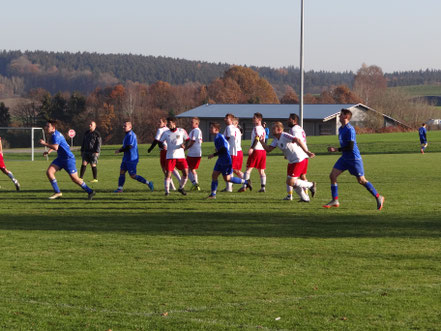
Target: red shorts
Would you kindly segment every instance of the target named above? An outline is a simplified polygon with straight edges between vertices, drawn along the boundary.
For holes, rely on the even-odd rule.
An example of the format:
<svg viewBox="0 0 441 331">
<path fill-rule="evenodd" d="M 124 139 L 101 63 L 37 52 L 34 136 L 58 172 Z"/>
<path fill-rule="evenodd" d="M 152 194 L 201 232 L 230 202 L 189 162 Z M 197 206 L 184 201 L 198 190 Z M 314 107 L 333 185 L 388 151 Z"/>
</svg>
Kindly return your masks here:
<svg viewBox="0 0 441 331">
<path fill-rule="evenodd" d="M 167 151 L 165 150 L 161 150 L 160 153 L 160 163 L 162 168 L 165 169 L 166 167 L 166 160 L 167 162 L 166 155 Z"/>
<path fill-rule="evenodd" d="M 183 158 L 181 159 L 167 159 L 166 162 L 166 170 L 168 171 L 172 171 L 176 168 L 179 170 L 183 170 L 188 168 L 188 165 L 185 159 Z"/>
<path fill-rule="evenodd" d="M 287 175 L 288 177 L 297 178 L 304 174 L 306 175 L 307 171 L 308 163 L 309 158 L 307 158 L 302 161 L 297 163 L 292 163 L 288 164 L 287 171 Z"/>
<path fill-rule="evenodd" d="M 5 165 L 3 157 L 3 154 L 0 153 L 0 169 L 6 168 Z"/>
<path fill-rule="evenodd" d="M 187 161 L 189 169 L 194 170 L 192 169 L 197 170 L 199 167 L 201 159 L 201 157 L 193 157 L 187 156 Z"/>
<path fill-rule="evenodd" d="M 232 166 L 233 170 L 239 170 L 239 172 L 242 168 L 243 160 L 243 153 L 242 151 L 238 151 L 237 154 L 237 156 L 232 156 Z"/>
<path fill-rule="evenodd" d="M 247 164 L 247 168 L 267 169 L 266 168 L 266 151 L 264 150 L 254 150 L 252 154 L 248 157 Z"/>
</svg>

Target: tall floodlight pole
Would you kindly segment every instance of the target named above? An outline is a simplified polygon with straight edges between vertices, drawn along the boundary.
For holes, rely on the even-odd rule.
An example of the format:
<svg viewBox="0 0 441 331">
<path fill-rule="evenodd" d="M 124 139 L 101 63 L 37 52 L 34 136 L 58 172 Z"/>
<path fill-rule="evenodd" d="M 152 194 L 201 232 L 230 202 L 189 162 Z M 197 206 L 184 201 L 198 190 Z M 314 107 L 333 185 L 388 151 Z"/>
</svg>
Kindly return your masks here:
<svg viewBox="0 0 441 331">
<path fill-rule="evenodd" d="M 299 116 L 300 126 L 303 127 L 303 109 L 304 101 L 303 103 L 304 89 L 304 36 L 304 0 L 301 0 L 301 23 L 300 50 L 300 101 Z"/>
</svg>

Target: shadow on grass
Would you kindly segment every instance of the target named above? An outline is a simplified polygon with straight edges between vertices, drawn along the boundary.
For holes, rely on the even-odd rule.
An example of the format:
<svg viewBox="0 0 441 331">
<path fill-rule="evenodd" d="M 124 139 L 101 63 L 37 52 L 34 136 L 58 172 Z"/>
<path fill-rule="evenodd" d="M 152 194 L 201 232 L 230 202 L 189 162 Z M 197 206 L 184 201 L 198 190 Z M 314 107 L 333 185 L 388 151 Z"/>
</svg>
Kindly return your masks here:
<svg viewBox="0 0 441 331">
<path fill-rule="evenodd" d="M 436 215 L 406 218 L 399 216 L 384 215 L 379 212 L 377 215 L 339 215 L 332 210 L 319 215 L 295 214 L 287 212 L 250 212 L 234 214 L 226 212 L 206 212 L 190 211 L 170 213 L 135 210 L 128 210 L 126 214 L 119 210 L 110 215 L 84 216 L 18 216 L 14 215 L 2 217 L 0 221 L 0 230 L 53 231 L 74 231 L 97 232 L 175 236 L 229 236 L 299 238 L 335 238 L 360 237 L 373 238 L 377 237 L 426 238 L 440 239 L 441 235 L 441 222 Z"/>
</svg>

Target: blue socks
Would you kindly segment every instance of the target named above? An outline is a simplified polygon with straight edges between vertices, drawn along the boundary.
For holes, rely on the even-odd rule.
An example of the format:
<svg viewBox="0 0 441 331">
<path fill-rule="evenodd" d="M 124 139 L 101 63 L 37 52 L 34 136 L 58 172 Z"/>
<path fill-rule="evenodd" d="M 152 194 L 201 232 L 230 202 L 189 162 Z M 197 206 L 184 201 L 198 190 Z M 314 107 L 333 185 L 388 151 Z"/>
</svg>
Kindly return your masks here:
<svg viewBox="0 0 441 331">
<path fill-rule="evenodd" d="M 118 187 L 122 187 L 121 188 L 124 186 L 125 180 L 125 174 L 123 175 L 120 174 L 118 181 Z"/>
<path fill-rule="evenodd" d="M 53 188 L 55 193 L 60 193 L 60 190 L 58 186 L 57 181 L 56 179 L 52 180 L 50 182 Z"/>
<path fill-rule="evenodd" d="M 365 185 L 366 189 L 375 197 L 378 197 L 379 194 L 378 194 L 373 185 L 369 182 L 368 181 Z"/>
<path fill-rule="evenodd" d="M 84 181 L 81 185 L 81 188 L 88 193 L 91 193 L 92 191 L 93 190 L 89 188 L 85 183 Z"/>
<path fill-rule="evenodd" d="M 218 186 L 218 181 L 216 180 L 217 181 L 212 181 L 211 186 L 211 193 L 212 195 L 216 195 L 216 193 Z"/>
<path fill-rule="evenodd" d="M 142 177 L 143 176 L 136 175 L 135 180 L 136 180 L 144 184 L 147 184 L 147 180 Z"/>
<path fill-rule="evenodd" d="M 338 185 L 336 184 L 331 184 L 331 190 L 332 198 L 333 200 L 337 200 L 338 198 Z"/>
<path fill-rule="evenodd" d="M 238 177 L 231 177 L 230 180 L 231 183 L 238 184 L 242 184 L 242 179 Z"/>
</svg>

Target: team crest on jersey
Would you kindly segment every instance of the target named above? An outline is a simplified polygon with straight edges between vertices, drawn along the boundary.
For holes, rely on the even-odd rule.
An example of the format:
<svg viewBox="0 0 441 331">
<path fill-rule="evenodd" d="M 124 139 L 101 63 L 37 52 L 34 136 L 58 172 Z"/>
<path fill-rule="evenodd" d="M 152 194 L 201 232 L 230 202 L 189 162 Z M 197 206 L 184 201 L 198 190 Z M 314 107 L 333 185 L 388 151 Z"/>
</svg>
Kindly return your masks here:
<svg viewBox="0 0 441 331">
<path fill-rule="evenodd" d="M 176 138 L 179 139 L 180 137 L 180 135 L 177 135 Z"/>
</svg>

